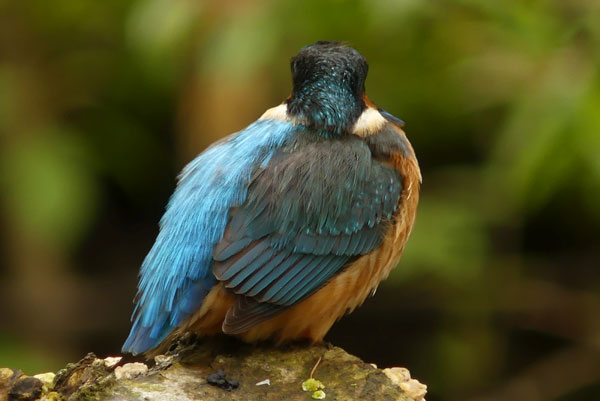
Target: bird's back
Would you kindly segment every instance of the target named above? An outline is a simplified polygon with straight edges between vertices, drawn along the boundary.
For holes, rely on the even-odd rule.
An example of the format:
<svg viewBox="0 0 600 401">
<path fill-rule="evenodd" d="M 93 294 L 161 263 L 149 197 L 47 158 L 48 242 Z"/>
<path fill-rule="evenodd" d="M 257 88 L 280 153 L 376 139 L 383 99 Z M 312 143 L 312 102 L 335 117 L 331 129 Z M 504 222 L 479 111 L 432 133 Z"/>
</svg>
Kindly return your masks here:
<svg viewBox="0 0 600 401">
<path fill-rule="evenodd" d="M 159 350 L 186 330 L 205 335 L 223 332 L 251 341 L 273 338 L 280 342 L 304 337 L 319 342 L 335 321 L 361 304 L 398 262 L 414 223 L 421 178 L 414 152 L 402 129 L 402 122 L 388 113 L 375 107 L 363 94 L 367 65 L 360 53 L 337 42 L 319 42 L 302 50 L 292 61 L 294 92 L 285 103 L 267 111 L 259 120 L 240 132 L 212 146 L 184 169 L 177 188 L 168 205 L 157 240 L 142 266 L 134 324 L 123 350 L 135 353 Z"/>
</svg>

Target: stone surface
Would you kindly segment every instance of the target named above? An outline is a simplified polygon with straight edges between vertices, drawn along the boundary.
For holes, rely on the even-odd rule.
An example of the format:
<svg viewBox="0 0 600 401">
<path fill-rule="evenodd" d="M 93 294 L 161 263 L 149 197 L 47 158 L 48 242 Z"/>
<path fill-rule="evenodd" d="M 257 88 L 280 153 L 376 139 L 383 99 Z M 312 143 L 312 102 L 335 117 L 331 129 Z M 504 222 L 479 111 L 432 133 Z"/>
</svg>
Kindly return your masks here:
<svg viewBox="0 0 600 401">
<path fill-rule="evenodd" d="M 340 400 L 415 401 L 381 371 L 338 348 L 327 344 L 313 346 L 293 345 L 284 347 L 262 346 L 250 346 L 227 338 L 219 338 L 181 347 L 171 365 L 158 370 L 150 369 L 146 375 L 130 380 L 117 381 L 107 400 L 115 401 L 128 400 L 150 401 L 159 400 L 215 400 L 232 401 L 255 400 L 311 400 L 314 393 L 303 391 L 302 385 L 309 377 L 310 372 L 320 356 L 322 360 L 313 376 L 324 385 L 325 399 Z M 207 384 L 207 378 L 222 370 L 225 378 L 239 382 L 239 387 L 230 391 Z M 265 380 L 269 380 L 269 385 L 256 386 Z"/>
<path fill-rule="evenodd" d="M 17 380 L 21 375 L 22 377 L 22 372 L 20 371 L 7 368 L 0 368 L 0 401 L 8 401 L 10 391 Z"/>
<path fill-rule="evenodd" d="M 138 376 L 146 374 L 148 371 L 148 367 L 145 363 L 136 362 L 134 363 L 129 363 L 122 366 L 116 367 L 115 372 L 115 376 L 117 380 L 130 380 Z"/>
<path fill-rule="evenodd" d="M 50 390 L 53 388 L 54 380 L 56 376 L 56 374 L 52 372 L 47 372 L 49 373 L 43 373 L 34 375 L 33 377 L 40 380 L 47 389 Z"/>
<path fill-rule="evenodd" d="M 116 380 L 114 373 L 113 374 L 114 367 L 108 367 L 103 359 L 99 359 L 92 353 L 90 353 L 80 361 L 72 364 L 68 364 L 66 368 L 59 371 L 56 376 L 54 383 L 54 391 L 61 395 L 68 400 L 100 400 L 107 397 Z"/>
<path fill-rule="evenodd" d="M 424 386 L 411 381 L 410 375 L 406 369 L 394 369 L 383 371 L 347 353 L 340 348 L 325 344 L 311 346 L 300 344 L 278 347 L 270 345 L 247 345 L 230 338 L 218 337 L 197 342 L 182 340 L 169 355 L 155 357 L 155 366 L 148 368 L 146 364 L 138 363 L 125 364 L 115 359 L 99 359 L 92 354 L 58 372 L 52 384 L 43 386 L 41 381 L 10 369 L 0 369 L 0 401 L 9 401 L 16 384 L 24 380 L 30 384 L 34 381 L 39 383 L 40 392 L 34 394 L 44 401 L 175 401 L 210 400 L 229 401 L 309 400 L 314 399 L 377 401 L 423 401 Z M 302 384 L 307 382 L 316 362 L 321 359 L 311 378 L 323 385 L 313 391 L 303 391 Z M 24 395 L 35 393 L 24 391 Z"/>
<path fill-rule="evenodd" d="M 425 401 L 425 396 L 427 392 L 427 386 L 421 383 L 417 379 L 412 379 L 409 371 L 405 368 L 398 367 L 396 368 L 387 368 L 382 371 L 391 379 L 393 383 L 397 385 L 408 395 L 416 401 Z"/>
<path fill-rule="evenodd" d="M 43 383 L 37 378 L 26 376 L 20 371 L 7 368 L 0 368 L 0 401 L 32 401 L 37 399 L 42 395 Z"/>
</svg>

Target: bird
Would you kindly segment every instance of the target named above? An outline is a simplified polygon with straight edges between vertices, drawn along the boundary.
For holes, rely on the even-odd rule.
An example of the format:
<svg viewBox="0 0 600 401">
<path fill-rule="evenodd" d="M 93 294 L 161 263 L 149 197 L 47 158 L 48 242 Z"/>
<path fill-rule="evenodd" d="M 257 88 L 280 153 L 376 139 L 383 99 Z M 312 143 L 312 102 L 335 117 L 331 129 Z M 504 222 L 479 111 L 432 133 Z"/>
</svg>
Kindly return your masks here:
<svg viewBox="0 0 600 401">
<path fill-rule="evenodd" d="M 131 331 L 121 351 L 149 356 L 164 352 L 173 341 L 188 332 L 208 336 L 223 333 L 250 343 L 267 340 L 279 344 L 297 340 L 319 343 L 335 322 L 361 305 L 398 263 L 414 224 L 422 179 L 415 153 L 403 130 L 403 121 L 375 105 L 364 93 L 368 67 L 364 56 L 345 42 L 320 41 L 302 48 L 291 60 L 292 93 L 283 103 L 266 111 L 260 118 L 245 128 L 213 144 L 188 164 L 179 175 L 177 186 L 169 201 L 155 242 L 141 265 Z"/>
</svg>

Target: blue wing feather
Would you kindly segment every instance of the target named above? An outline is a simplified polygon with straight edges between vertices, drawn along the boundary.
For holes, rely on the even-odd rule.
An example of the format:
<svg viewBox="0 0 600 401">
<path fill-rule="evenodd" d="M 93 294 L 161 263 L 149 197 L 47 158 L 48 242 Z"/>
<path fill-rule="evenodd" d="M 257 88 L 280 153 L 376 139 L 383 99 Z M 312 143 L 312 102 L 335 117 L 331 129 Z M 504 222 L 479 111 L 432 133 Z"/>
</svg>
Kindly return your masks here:
<svg viewBox="0 0 600 401">
<path fill-rule="evenodd" d="M 140 353 L 158 346 L 172 330 L 200 306 L 204 298 L 217 281 L 212 273 L 213 249 L 222 237 L 229 218 L 230 208 L 240 206 L 246 201 L 248 185 L 257 168 L 268 164 L 276 149 L 281 147 L 295 134 L 291 124 L 272 120 L 259 120 L 245 129 L 212 146 L 186 166 L 179 178 L 178 187 L 168 203 L 167 210 L 160 223 L 160 231 L 154 245 L 141 266 L 136 309 L 132 317 L 133 325 L 130 334 L 122 348 L 123 352 Z"/>
</svg>

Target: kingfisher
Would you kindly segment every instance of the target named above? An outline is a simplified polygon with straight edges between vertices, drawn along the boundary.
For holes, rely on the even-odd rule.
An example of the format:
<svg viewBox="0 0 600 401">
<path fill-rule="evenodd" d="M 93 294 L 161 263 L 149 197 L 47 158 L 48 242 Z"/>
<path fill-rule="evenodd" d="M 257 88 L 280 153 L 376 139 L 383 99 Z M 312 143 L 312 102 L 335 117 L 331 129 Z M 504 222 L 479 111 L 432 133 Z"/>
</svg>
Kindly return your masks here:
<svg viewBox="0 0 600 401">
<path fill-rule="evenodd" d="M 178 184 L 168 203 L 155 243 L 142 263 L 131 331 L 121 351 L 150 356 L 164 352 L 170 343 L 188 331 L 204 336 L 220 333 L 235 336 L 246 342 L 269 340 L 281 343 L 299 339 L 320 342 L 336 321 L 362 304 L 398 263 L 415 221 L 421 177 L 414 151 L 403 130 L 404 122 L 375 105 L 364 93 L 368 64 L 359 52 L 343 42 L 321 41 L 302 48 L 291 60 L 293 92 L 282 104 L 270 109 L 244 129 L 213 144 L 185 167 L 178 177 Z"/>
</svg>

